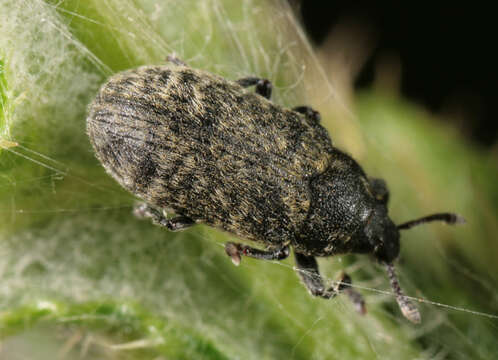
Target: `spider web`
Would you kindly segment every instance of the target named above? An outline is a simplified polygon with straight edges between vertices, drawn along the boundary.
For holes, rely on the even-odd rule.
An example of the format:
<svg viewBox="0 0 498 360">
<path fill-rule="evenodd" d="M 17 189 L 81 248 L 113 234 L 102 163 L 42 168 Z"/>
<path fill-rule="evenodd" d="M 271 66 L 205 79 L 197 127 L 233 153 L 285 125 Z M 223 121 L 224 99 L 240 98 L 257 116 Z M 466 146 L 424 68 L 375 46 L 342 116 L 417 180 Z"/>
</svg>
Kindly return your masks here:
<svg viewBox="0 0 498 360">
<path fill-rule="evenodd" d="M 496 275 L 486 276 L 487 267 L 471 263 L 447 243 L 455 242 L 473 256 L 493 260 L 494 239 L 482 229 L 481 251 L 458 241 L 471 238 L 471 230 L 428 228 L 404 235 L 402 263 L 397 268 L 403 288 L 421 302 L 423 324 L 415 328 L 400 316 L 383 271 L 367 257 L 346 256 L 320 260 L 322 273 L 330 285 L 336 272 L 345 269 L 367 301 L 368 316 L 358 316 L 344 296 L 327 302 L 309 297 L 293 271 L 292 259 L 279 263 L 244 259 L 240 268 L 234 268 L 221 247 L 231 236 L 203 227 L 174 235 L 130 216 L 135 199 L 115 185 L 95 159 L 85 133 L 85 110 L 101 83 L 115 72 L 144 64 L 163 63 L 166 55 L 174 53 L 190 65 L 234 79 L 254 74 L 269 79 L 274 85 L 273 101 L 288 107 L 308 103 L 319 109 L 335 143 L 346 149 L 376 174 L 385 174 L 395 193 L 390 209 L 407 218 L 439 202 L 456 210 L 475 205 L 474 196 L 462 190 L 460 202 L 431 193 L 434 184 L 443 190 L 448 181 L 427 176 L 435 165 L 413 155 L 417 135 L 398 153 L 385 152 L 385 143 L 400 144 L 397 135 L 413 130 L 401 119 L 408 115 L 403 112 L 378 133 L 356 117 L 363 110 L 353 102 L 351 90 L 340 81 L 349 75 L 336 66 L 334 74 L 306 39 L 286 2 L 249 0 L 126 1 L 0 1 L 0 225 L 0 359 L 9 358 L 21 348 L 48 349 L 65 357 L 146 358 L 181 355 L 186 358 L 294 359 L 405 358 L 491 358 L 496 351 Z M 474 228 L 497 230 L 492 201 L 483 203 L 490 225 L 475 223 Z M 373 105 L 367 111 L 376 122 L 390 117 Z M 452 189 L 469 187 L 474 180 L 469 176 L 454 182 Z M 448 283 L 456 272 L 464 284 Z M 427 190 L 427 196 L 417 195 L 413 186 Z M 422 247 L 412 244 L 422 237 L 428 239 Z M 413 165 L 421 169 L 413 181 L 412 170 Z M 54 338 L 39 335 L 54 332 Z"/>
</svg>

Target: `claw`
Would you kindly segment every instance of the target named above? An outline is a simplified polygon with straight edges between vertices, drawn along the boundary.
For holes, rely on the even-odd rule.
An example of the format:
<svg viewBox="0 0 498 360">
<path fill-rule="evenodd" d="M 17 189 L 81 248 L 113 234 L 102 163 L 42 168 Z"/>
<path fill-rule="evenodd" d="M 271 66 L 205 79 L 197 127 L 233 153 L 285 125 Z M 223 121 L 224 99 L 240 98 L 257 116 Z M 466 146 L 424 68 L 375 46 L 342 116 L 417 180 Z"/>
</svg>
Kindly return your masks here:
<svg viewBox="0 0 498 360">
<path fill-rule="evenodd" d="M 230 257 L 232 261 L 235 266 L 239 266 L 241 261 L 241 258 L 240 253 L 238 247 L 233 243 L 229 242 L 225 244 L 225 250 L 226 254 Z"/>
<path fill-rule="evenodd" d="M 147 208 L 147 205 L 144 203 L 140 203 L 136 205 L 135 205 L 133 209 L 133 214 L 138 218 L 145 218 L 147 214 L 146 212 Z"/>
</svg>

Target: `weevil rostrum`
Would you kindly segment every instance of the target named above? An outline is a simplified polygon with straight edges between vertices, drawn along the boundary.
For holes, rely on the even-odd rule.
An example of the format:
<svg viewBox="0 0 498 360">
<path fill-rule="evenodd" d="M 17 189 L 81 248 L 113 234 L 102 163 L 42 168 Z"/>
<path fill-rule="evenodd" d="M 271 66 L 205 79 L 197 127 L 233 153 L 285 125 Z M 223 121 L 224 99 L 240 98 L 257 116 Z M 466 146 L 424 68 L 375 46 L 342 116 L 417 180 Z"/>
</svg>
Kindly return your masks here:
<svg viewBox="0 0 498 360">
<path fill-rule="evenodd" d="M 101 88 L 89 109 L 87 131 L 97 157 L 111 176 L 145 203 L 135 207 L 135 215 L 151 218 L 153 222 L 174 231 L 185 229 L 197 223 L 205 223 L 261 245 L 262 249 L 231 242 L 225 245 L 226 252 L 237 265 L 243 256 L 269 260 L 284 260 L 293 248 L 297 274 L 311 294 L 328 299 L 342 291 L 346 293 L 360 312 L 366 312 L 363 297 L 351 288 L 349 275 L 343 274 L 337 285 L 326 288 L 320 275 L 316 258 L 350 253 L 371 254 L 386 266 L 393 291 L 404 315 L 413 322 L 420 322 L 420 315 L 415 305 L 404 296 L 395 275 L 393 264 L 400 251 L 399 231 L 436 219 L 451 224 L 464 221 L 459 215 L 448 213 L 435 214 L 396 226 L 389 217 L 387 207 L 389 193 L 384 180 L 368 177 L 354 159 L 334 146 L 325 128 L 321 126 L 319 113 L 307 106 L 286 109 L 270 101 L 272 86 L 268 80 L 252 77 L 231 81 L 210 73 L 192 68 L 174 57 L 170 57 L 171 65 L 145 66 L 115 74 Z M 164 212 L 175 212 L 175 217 L 167 218 Z M 245 89 L 255 86 L 255 92 Z"/>
</svg>

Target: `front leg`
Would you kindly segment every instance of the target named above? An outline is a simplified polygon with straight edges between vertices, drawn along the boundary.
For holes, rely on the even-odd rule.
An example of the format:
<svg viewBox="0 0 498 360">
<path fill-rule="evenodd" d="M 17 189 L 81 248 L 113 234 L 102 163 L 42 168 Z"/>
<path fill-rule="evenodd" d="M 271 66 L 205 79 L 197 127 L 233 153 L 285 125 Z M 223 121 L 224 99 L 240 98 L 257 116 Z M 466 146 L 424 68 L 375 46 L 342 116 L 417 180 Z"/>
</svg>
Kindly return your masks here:
<svg viewBox="0 0 498 360">
<path fill-rule="evenodd" d="M 344 292 L 350 299 L 358 312 L 362 314 L 366 313 L 365 303 L 362 296 L 357 292 L 351 288 L 351 279 L 348 274 L 342 273 L 336 284 L 328 289 L 325 289 L 319 270 L 317 261 L 314 256 L 309 256 L 296 252 L 294 252 L 296 264 L 296 271 L 308 290 L 312 295 L 321 297 L 327 299 L 333 298 L 341 292 Z"/>
<path fill-rule="evenodd" d="M 289 247 L 287 246 L 276 247 L 272 249 L 268 250 L 262 250 L 258 249 L 242 244 L 230 242 L 225 243 L 225 250 L 227 254 L 231 257 L 233 263 L 237 266 L 240 264 L 241 259 L 241 255 L 257 259 L 266 260 L 283 260 L 289 256 Z"/>
<path fill-rule="evenodd" d="M 166 218 L 164 214 L 160 211 L 152 207 L 145 203 L 141 203 L 134 207 L 134 215 L 140 218 L 150 218 L 154 224 L 168 228 L 171 231 L 180 231 L 190 227 L 196 223 L 193 220 L 185 216 L 179 216 L 169 219 Z"/>
</svg>

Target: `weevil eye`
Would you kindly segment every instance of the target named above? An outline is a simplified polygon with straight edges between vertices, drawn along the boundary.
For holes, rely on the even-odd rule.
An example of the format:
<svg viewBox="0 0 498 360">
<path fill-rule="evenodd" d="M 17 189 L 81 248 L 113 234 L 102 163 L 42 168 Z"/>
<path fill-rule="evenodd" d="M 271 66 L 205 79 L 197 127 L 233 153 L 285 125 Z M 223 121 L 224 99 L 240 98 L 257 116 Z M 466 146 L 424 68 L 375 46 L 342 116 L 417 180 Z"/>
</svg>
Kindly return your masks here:
<svg viewBox="0 0 498 360">
<path fill-rule="evenodd" d="M 389 239 L 380 244 L 375 250 L 375 255 L 378 260 L 382 262 L 392 262 L 398 257 L 400 248 L 398 239 L 389 241 Z"/>
</svg>

